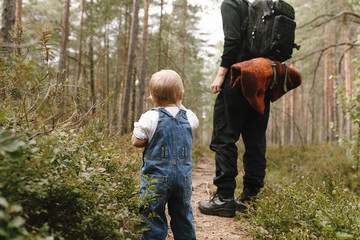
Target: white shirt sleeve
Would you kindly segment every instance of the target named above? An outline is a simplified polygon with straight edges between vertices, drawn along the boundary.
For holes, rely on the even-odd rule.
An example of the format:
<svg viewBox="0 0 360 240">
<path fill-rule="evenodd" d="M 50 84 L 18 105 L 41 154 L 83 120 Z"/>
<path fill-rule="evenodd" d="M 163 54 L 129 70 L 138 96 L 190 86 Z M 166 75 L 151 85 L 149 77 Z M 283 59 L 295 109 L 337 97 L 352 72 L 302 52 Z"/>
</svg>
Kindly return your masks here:
<svg viewBox="0 0 360 240">
<path fill-rule="evenodd" d="M 158 122 L 159 115 L 158 111 L 153 111 L 151 110 L 141 115 L 139 121 L 134 123 L 134 128 L 133 133 L 136 138 L 143 140 L 147 140 L 151 139 L 156 129 Z"/>
<path fill-rule="evenodd" d="M 191 110 L 187 109 L 186 108 L 186 112 L 188 120 L 193 131 L 194 130 L 199 126 L 199 121 L 197 117 Z"/>
</svg>

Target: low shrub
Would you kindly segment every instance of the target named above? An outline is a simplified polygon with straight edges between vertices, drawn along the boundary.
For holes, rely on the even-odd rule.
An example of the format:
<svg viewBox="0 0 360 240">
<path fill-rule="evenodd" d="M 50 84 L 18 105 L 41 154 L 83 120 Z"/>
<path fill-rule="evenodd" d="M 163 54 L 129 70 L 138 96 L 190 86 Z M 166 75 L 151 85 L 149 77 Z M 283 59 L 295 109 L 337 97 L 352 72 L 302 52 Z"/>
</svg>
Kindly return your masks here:
<svg viewBox="0 0 360 240">
<path fill-rule="evenodd" d="M 138 213 L 138 197 L 139 171 L 141 163 L 140 153 L 131 148 L 122 146 L 130 146 L 128 136 L 122 138 L 116 137 L 104 137 L 95 133 L 90 129 L 80 129 L 67 131 L 54 131 L 47 135 L 29 141 L 18 138 L 15 132 L 6 131 L 3 137 L 16 136 L 11 140 L 1 141 L 5 138 L 0 139 L 0 150 L 7 144 L 15 147 L 3 150 L 0 156 L 0 193 L 11 202 L 15 202 L 22 206 L 24 219 L 28 230 L 39 229 L 47 225 L 50 233 L 54 233 L 61 239 L 139 239 L 141 231 Z"/>
<path fill-rule="evenodd" d="M 312 175 L 298 177 L 292 182 L 280 182 L 276 184 L 272 183 L 268 184 L 264 190 L 260 195 L 255 208 L 251 208 L 248 214 L 249 220 L 249 228 L 252 234 L 261 239 L 360 239 L 360 198 L 346 188 L 341 178 L 335 179 L 327 178 L 320 180 L 316 177 Z"/>
</svg>

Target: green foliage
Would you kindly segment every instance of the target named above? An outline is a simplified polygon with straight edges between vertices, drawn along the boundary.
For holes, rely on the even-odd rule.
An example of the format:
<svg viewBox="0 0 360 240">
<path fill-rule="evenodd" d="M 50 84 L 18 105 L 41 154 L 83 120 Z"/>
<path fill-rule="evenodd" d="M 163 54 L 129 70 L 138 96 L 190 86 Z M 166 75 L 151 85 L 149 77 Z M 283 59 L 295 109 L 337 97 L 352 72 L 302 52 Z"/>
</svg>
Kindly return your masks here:
<svg viewBox="0 0 360 240">
<path fill-rule="evenodd" d="M 348 120 L 352 123 L 353 133 L 354 133 L 350 139 L 346 136 L 341 136 L 340 141 L 348 150 L 346 157 L 353 163 L 352 168 L 354 169 L 352 177 L 356 183 L 354 188 L 360 191 L 360 132 L 360 57 L 356 57 L 353 61 L 355 68 L 355 79 L 353 83 L 353 88 L 351 93 L 349 97 L 345 95 L 344 90 L 344 86 L 341 86 L 337 91 L 339 94 L 338 103 L 342 108 L 346 112 Z M 360 34 L 358 38 L 360 41 Z"/>
<path fill-rule="evenodd" d="M 22 208 L 21 214 L 14 213 L 5 206 L 0 209 L 5 217 L 4 224 L 7 227 L 1 230 L 5 239 L 40 239 L 49 235 L 57 239 L 139 239 L 143 230 L 140 226 L 141 220 L 138 214 L 138 181 L 141 155 L 131 147 L 129 136 L 121 137 L 109 136 L 97 130 L 99 125 L 103 120 L 96 115 L 82 114 L 70 101 L 61 103 L 63 112 L 58 111 L 59 102 L 65 99 L 69 91 L 62 91 L 61 86 L 55 86 L 56 79 L 50 64 L 52 59 L 51 44 L 51 32 L 43 28 L 38 34 L 39 38 L 27 51 L 22 50 L 21 54 L 15 52 L 5 57 L 0 57 L 0 188 L 0 196 L 6 196 L 6 201 Z"/>
<path fill-rule="evenodd" d="M 336 143 L 329 143 L 302 147 L 298 146 L 269 146 L 267 152 L 267 171 L 265 187 L 260 193 L 253 209 L 249 210 L 247 224 L 251 234 L 257 239 L 356 239 L 360 238 L 360 198 L 353 190 L 354 182 L 353 175 L 354 171 L 352 167 L 353 163 L 346 158 L 346 148 Z M 242 182 L 240 177 L 238 183 L 239 187 Z"/>
<path fill-rule="evenodd" d="M 5 198 L 0 196 L 0 239 L 4 239 L 8 240 L 12 239 L 23 240 L 29 239 L 28 240 L 34 239 L 41 240 L 39 239 L 48 240 L 52 240 L 55 238 L 52 236 L 48 236 L 48 227 L 46 224 L 35 232 L 29 233 L 25 227 L 26 219 L 21 215 L 22 211 L 22 206 L 15 204 L 9 204 Z"/>
<path fill-rule="evenodd" d="M 251 232 L 263 239 L 358 239 L 360 236 L 360 199 L 346 188 L 341 181 L 328 178 L 321 180 L 312 175 L 300 176 L 291 182 L 281 182 L 277 184 L 270 184 L 266 189 L 261 198 L 256 204 L 256 208 L 249 211 L 249 219 Z"/>
<path fill-rule="evenodd" d="M 35 228 L 40 229 L 44 226 L 49 226 L 50 231 L 58 233 L 65 239 L 124 239 L 128 238 L 137 239 L 142 230 L 139 226 L 141 221 L 138 215 L 138 196 L 137 192 L 138 182 L 137 176 L 140 168 L 139 153 L 129 149 L 129 137 L 120 139 L 115 137 L 111 138 L 100 136 L 91 129 L 81 129 L 66 132 L 62 131 L 56 131 L 35 140 L 24 141 L 4 130 L 0 136 L 0 148 L 2 152 L 0 159 L 0 191 L 3 196 L 7 196 L 9 201 L 22 204 L 24 215 L 20 218 L 30 223 L 29 229 Z M 20 151 L 16 159 L 11 157 L 8 152 Z M 7 235 L 12 233 L 6 230 Z M 18 226 L 24 228 L 23 224 Z"/>
</svg>

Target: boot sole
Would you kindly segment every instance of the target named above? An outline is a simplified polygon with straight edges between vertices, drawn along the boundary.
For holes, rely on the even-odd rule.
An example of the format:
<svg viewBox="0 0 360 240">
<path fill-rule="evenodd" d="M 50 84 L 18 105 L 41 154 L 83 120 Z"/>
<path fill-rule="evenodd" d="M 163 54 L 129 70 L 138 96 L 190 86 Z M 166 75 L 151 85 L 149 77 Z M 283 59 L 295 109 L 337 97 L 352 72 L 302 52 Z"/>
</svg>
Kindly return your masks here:
<svg viewBox="0 0 360 240">
<path fill-rule="evenodd" d="M 230 218 L 235 216 L 236 215 L 236 211 L 232 209 L 221 208 L 214 210 L 202 209 L 204 208 L 199 207 L 199 211 L 204 214 L 209 215 L 214 215 L 222 217 L 228 217 Z"/>
</svg>

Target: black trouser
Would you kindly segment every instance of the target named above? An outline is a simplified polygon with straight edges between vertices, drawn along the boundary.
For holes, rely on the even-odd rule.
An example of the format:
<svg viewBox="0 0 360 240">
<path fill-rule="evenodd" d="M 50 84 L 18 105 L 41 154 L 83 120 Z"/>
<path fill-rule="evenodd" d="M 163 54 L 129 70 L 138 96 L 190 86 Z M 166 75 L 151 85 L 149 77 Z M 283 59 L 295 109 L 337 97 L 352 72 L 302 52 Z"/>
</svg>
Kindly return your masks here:
<svg viewBox="0 0 360 240">
<path fill-rule="evenodd" d="M 266 151 L 266 136 L 265 136 L 269 115 L 269 110 L 270 104 L 268 94 L 266 94 L 265 101 L 265 111 L 263 115 L 259 114 L 253 109 L 245 98 L 242 93 L 241 88 L 232 89 L 230 86 L 230 70 L 226 76 L 222 86 L 222 90 L 217 97 L 214 108 L 213 133 L 210 148 L 216 152 L 215 158 L 216 164 L 216 176 L 213 183 L 218 187 L 217 193 L 225 197 L 233 195 L 236 187 L 236 183 L 235 178 L 238 174 L 237 165 L 238 152 L 235 144 L 238 140 L 241 133 L 245 148 L 245 152 L 243 156 L 243 162 L 245 174 L 243 178 L 244 187 L 252 189 L 264 187 L 264 181 L 266 165 L 265 153 Z"/>
</svg>

